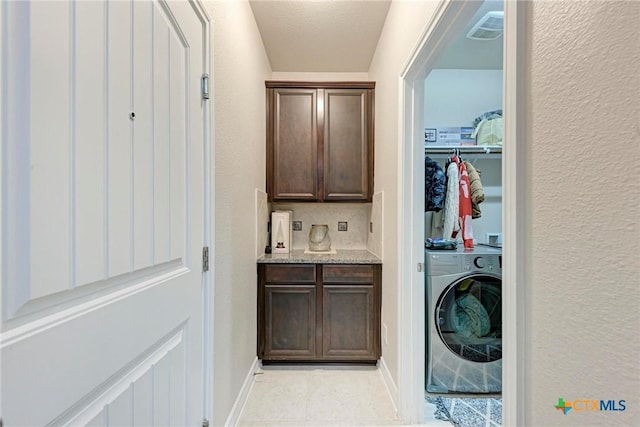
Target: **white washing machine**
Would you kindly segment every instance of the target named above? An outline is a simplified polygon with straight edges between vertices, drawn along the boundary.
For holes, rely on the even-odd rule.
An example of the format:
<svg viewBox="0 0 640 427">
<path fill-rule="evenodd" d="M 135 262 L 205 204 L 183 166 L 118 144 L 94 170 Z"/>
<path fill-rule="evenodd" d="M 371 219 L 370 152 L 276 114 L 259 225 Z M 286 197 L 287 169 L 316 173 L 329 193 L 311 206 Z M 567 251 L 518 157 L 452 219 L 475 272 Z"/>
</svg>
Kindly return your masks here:
<svg viewBox="0 0 640 427">
<path fill-rule="evenodd" d="M 476 394 L 501 392 L 502 354 L 501 249 L 480 246 L 472 250 L 425 250 L 426 292 L 426 391 L 432 393 L 471 393 Z"/>
</svg>

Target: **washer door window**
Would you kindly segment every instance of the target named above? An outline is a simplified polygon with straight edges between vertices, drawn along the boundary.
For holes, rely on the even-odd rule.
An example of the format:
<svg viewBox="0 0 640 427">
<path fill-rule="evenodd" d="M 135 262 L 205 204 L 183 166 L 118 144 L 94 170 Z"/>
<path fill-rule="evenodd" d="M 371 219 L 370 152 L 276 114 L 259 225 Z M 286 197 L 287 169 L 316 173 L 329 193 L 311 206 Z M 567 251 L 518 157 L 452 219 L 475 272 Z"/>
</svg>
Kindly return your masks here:
<svg viewBox="0 0 640 427">
<path fill-rule="evenodd" d="M 501 279 L 495 276 L 485 275 L 471 275 L 453 282 L 441 295 L 435 309 L 435 325 L 444 344 L 455 354 L 469 361 L 482 363 L 491 362 L 501 359 L 502 355 L 501 334 L 502 327 L 501 308 Z"/>
</svg>

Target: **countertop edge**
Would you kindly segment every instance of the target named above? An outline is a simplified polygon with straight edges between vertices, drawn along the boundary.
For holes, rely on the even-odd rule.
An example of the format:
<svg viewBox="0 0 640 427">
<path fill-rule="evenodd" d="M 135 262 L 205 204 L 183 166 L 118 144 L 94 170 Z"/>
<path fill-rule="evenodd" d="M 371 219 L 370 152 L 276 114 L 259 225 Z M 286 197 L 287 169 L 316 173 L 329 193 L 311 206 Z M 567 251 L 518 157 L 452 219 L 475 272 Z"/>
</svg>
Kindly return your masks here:
<svg viewBox="0 0 640 427">
<path fill-rule="evenodd" d="M 338 249 L 336 254 L 319 255 L 317 254 L 305 254 L 303 250 L 294 250 L 289 254 L 266 254 L 257 258 L 257 264 L 382 264 L 382 260 L 370 251 L 364 249 L 360 250 L 342 250 Z"/>
</svg>

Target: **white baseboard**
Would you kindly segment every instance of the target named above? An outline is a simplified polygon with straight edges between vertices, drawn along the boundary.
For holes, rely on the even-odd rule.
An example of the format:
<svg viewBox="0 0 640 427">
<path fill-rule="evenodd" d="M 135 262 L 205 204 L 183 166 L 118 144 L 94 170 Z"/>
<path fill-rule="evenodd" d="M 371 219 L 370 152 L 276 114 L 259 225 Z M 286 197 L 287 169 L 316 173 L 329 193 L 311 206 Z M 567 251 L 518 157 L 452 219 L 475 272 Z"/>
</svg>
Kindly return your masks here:
<svg viewBox="0 0 640 427">
<path fill-rule="evenodd" d="M 260 368 L 260 360 L 256 357 L 251 365 L 244 382 L 237 396 L 233 406 L 224 424 L 227 427 L 235 427 L 238 423 L 247 400 L 254 383 L 254 373 Z"/>
<path fill-rule="evenodd" d="M 398 388 L 394 381 L 386 363 L 383 357 L 381 357 L 378 366 L 383 378 L 384 383 L 395 407 L 396 413 L 399 413 L 398 408 L 399 408 L 398 395 Z"/>
</svg>

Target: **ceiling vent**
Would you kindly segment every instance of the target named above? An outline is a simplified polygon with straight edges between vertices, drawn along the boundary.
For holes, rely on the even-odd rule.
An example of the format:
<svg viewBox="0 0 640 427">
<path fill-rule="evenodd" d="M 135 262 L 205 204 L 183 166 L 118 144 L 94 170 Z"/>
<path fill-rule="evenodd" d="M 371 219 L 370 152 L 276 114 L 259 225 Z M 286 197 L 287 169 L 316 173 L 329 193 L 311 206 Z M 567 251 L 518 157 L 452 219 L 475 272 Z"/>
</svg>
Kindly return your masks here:
<svg viewBox="0 0 640 427">
<path fill-rule="evenodd" d="M 490 11 L 483 16 L 473 27 L 467 34 L 466 37 L 473 40 L 494 40 L 502 36 L 504 29 L 504 15 L 503 11 Z"/>
</svg>

